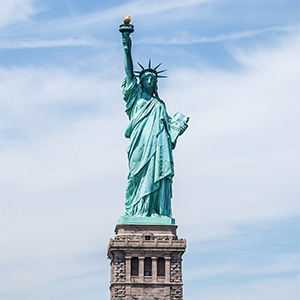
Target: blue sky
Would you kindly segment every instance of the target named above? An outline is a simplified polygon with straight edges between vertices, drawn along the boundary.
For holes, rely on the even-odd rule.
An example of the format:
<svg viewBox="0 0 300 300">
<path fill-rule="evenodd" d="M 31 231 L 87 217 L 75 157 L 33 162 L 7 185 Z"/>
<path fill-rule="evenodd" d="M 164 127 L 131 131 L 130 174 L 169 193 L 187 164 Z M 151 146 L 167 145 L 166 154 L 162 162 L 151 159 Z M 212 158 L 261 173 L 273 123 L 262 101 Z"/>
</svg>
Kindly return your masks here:
<svg viewBox="0 0 300 300">
<path fill-rule="evenodd" d="M 178 235 L 188 239 L 188 248 L 183 260 L 185 300 L 278 300 L 299 298 L 300 237 L 299 226 L 299 89 L 300 68 L 299 1 L 218 0 L 154 1 L 57 1 L 12 0 L 0 2 L 1 159 L 1 300 L 58 300 L 109 299 L 109 262 L 106 256 L 106 248 L 117 221 L 123 211 L 127 172 L 125 128 L 128 122 L 120 88 L 124 76 L 121 40 L 118 28 L 124 16 L 130 13 L 136 31 L 132 34 L 134 61 L 144 64 L 151 58 L 154 64 L 163 62 L 163 67 L 168 69 L 168 78 L 159 81 L 159 96 L 165 100 L 169 114 L 173 115 L 178 111 L 190 116 L 190 125 L 174 151 L 176 175 L 174 181 L 173 214 L 179 227 Z"/>
</svg>

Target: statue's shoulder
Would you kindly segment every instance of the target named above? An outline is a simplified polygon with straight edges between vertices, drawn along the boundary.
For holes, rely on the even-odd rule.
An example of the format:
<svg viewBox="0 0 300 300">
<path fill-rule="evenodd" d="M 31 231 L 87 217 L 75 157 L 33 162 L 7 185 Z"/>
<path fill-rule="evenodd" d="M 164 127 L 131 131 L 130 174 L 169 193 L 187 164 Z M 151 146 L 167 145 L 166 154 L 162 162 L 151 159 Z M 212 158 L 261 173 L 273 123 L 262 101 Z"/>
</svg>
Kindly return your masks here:
<svg viewBox="0 0 300 300">
<path fill-rule="evenodd" d="M 166 105 L 164 101 L 160 98 L 156 96 L 155 98 L 165 107 L 166 107 Z"/>
<path fill-rule="evenodd" d="M 138 85 L 137 80 L 135 76 L 134 76 L 132 80 L 128 80 L 128 79 L 129 78 L 125 77 L 121 86 L 122 91 L 124 95 L 127 94 L 129 94 L 133 92 L 139 88 L 139 83 Z"/>
</svg>

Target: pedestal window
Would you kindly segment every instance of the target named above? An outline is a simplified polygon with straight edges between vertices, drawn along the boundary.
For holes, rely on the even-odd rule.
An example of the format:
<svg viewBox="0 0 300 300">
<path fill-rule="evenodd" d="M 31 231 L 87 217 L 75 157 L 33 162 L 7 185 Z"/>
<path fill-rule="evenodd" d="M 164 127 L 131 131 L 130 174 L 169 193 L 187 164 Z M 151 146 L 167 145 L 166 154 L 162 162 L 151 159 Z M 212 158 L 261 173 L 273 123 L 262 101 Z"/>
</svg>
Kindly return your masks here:
<svg viewBox="0 0 300 300">
<path fill-rule="evenodd" d="M 165 275 L 165 259 L 163 258 L 158 258 L 157 263 L 157 276 L 159 276 L 164 277 Z"/>
<path fill-rule="evenodd" d="M 152 274 L 152 262 L 151 258 L 147 257 L 145 259 L 144 272 L 144 276 L 151 276 Z"/>
<path fill-rule="evenodd" d="M 139 276 L 139 261 L 138 257 L 132 257 L 131 260 L 131 276 Z"/>
</svg>

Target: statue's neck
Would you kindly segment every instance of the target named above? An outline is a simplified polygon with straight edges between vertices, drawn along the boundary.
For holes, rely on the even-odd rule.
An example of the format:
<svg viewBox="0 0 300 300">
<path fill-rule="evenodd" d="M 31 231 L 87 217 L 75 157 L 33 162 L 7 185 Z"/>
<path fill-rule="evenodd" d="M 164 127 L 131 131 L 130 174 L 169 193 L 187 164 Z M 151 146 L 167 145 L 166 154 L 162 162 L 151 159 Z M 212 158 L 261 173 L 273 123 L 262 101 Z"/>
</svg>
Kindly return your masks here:
<svg viewBox="0 0 300 300">
<path fill-rule="evenodd" d="M 144 98 L 146 100 L 151 100 L 152 96 L 152 93 L 150 91 L 144 90 L 143 89 L 142 96 L 141 94 L 142 98 Z"/>
</svg>

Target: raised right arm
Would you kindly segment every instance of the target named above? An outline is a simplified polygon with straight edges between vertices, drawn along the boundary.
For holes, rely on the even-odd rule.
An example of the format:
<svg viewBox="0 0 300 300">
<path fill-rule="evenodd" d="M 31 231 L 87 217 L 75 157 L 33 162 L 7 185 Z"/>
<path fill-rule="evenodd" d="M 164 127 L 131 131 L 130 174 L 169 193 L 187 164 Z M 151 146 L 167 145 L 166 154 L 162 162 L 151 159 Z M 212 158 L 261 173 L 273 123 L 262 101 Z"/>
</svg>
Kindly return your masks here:
<svg viewBox="0 0 300 300">
<path fill-rule="evenodd" d="M 131 52 L 131 48 L 132 42 L 128 32 L 123 32 L 122 35 L 122 39 L 125 56 L 124 65 L 127 78 L 127 84 L 130 84 L 132 81 L 134 77 L 133 66 L 133 64 Z"/>
</svg>

